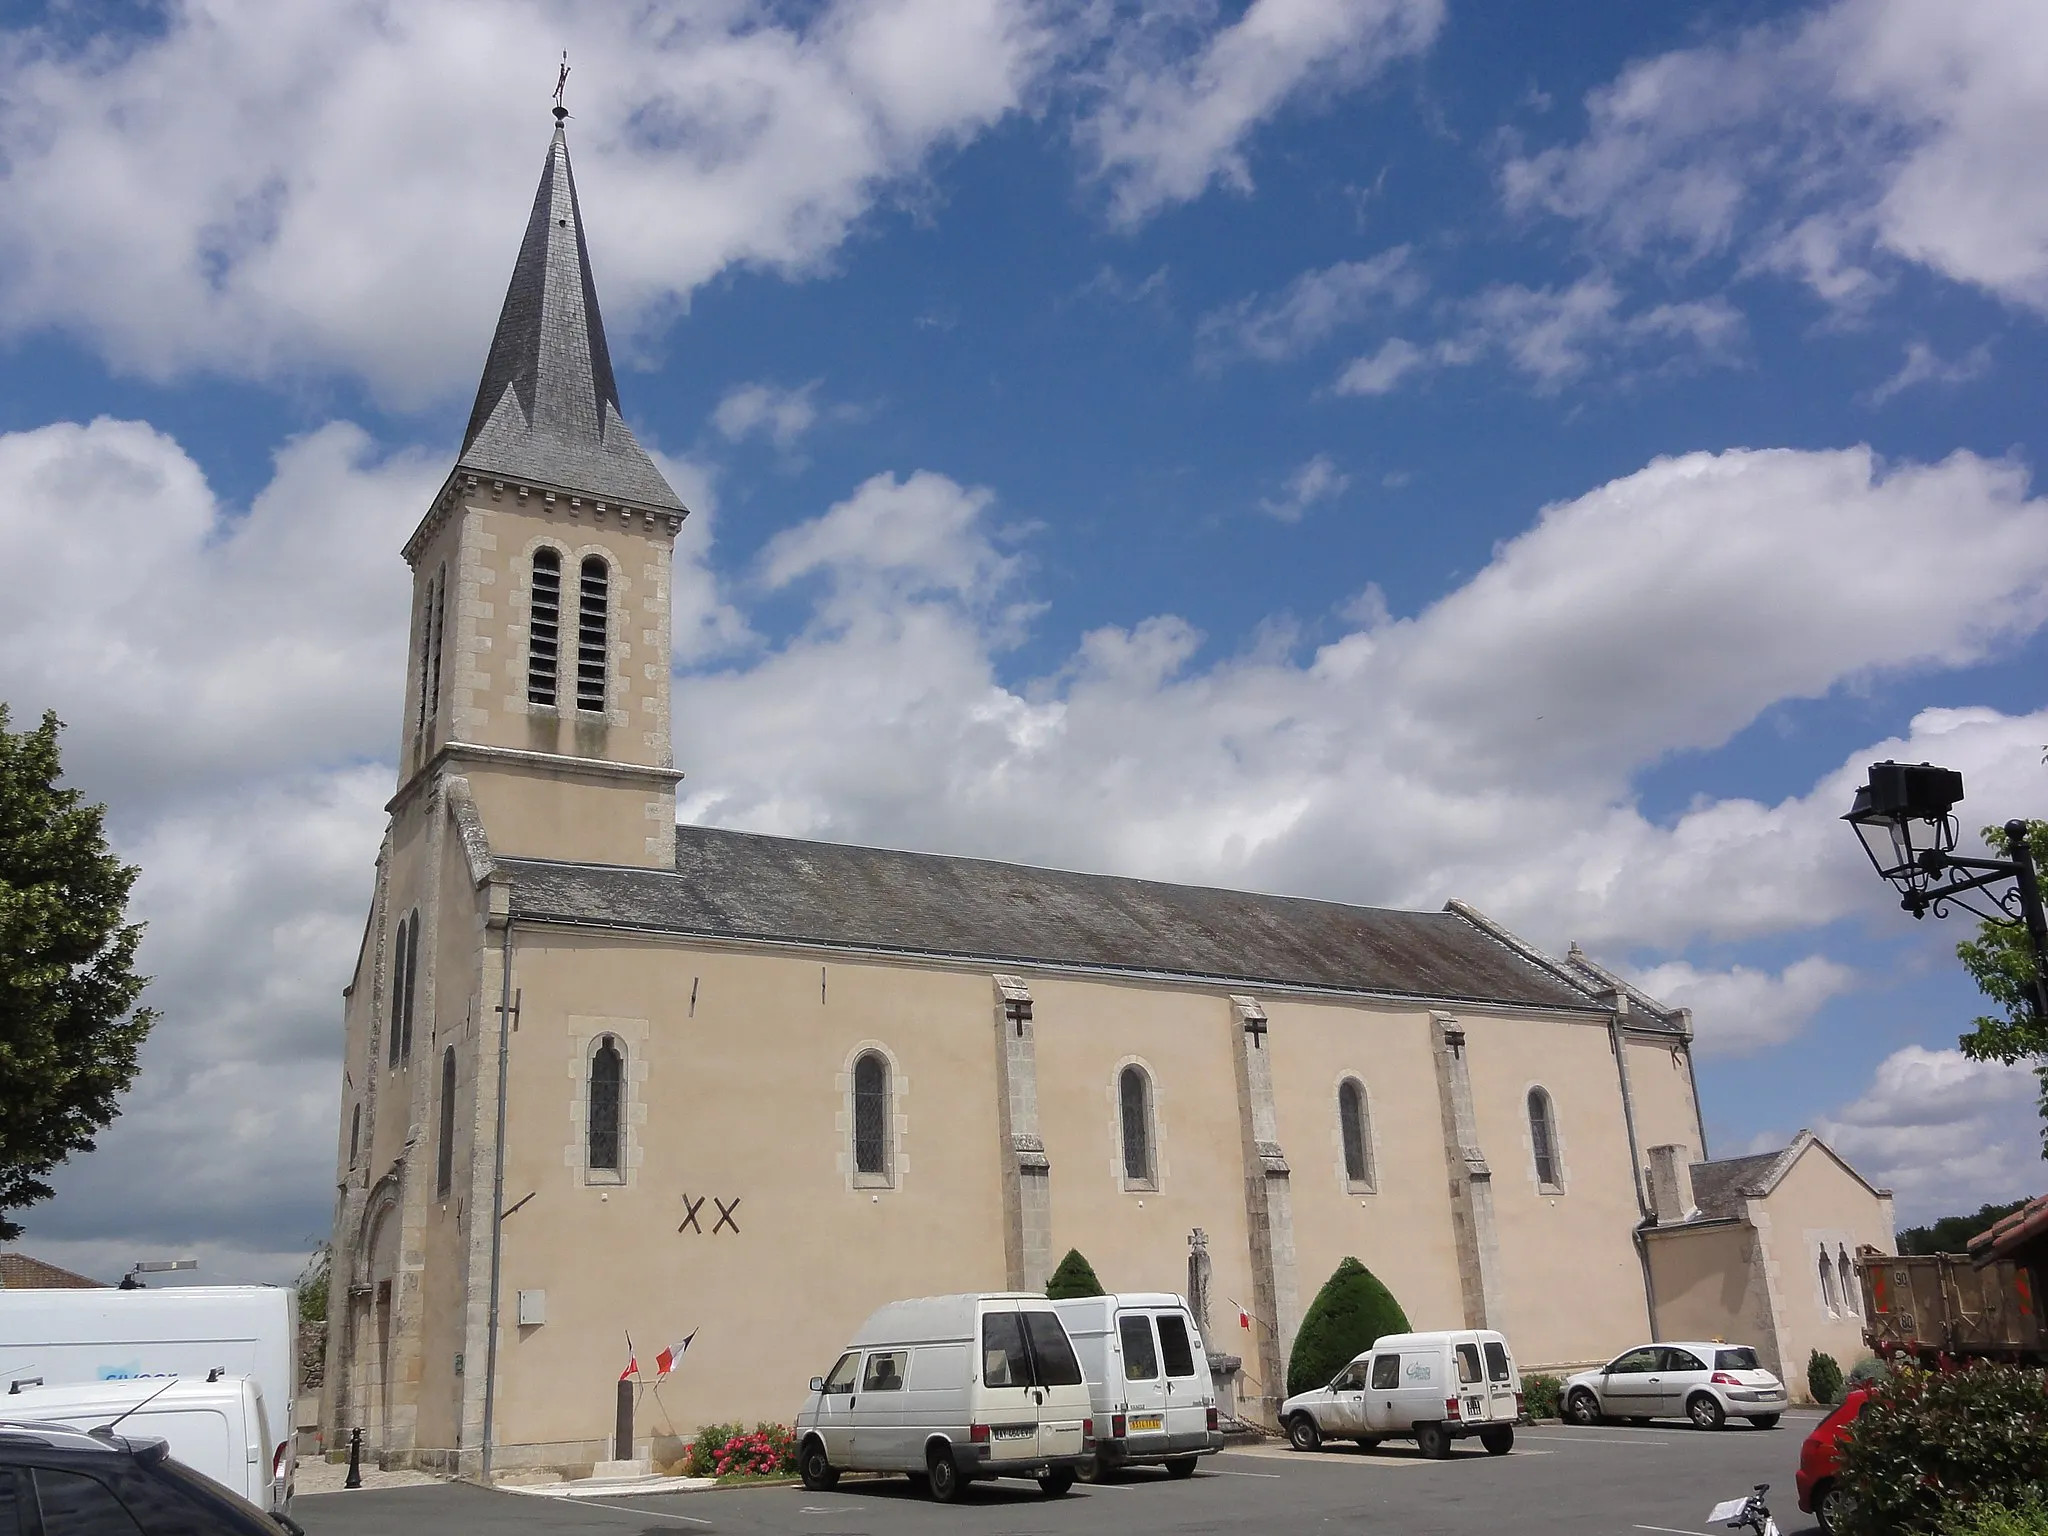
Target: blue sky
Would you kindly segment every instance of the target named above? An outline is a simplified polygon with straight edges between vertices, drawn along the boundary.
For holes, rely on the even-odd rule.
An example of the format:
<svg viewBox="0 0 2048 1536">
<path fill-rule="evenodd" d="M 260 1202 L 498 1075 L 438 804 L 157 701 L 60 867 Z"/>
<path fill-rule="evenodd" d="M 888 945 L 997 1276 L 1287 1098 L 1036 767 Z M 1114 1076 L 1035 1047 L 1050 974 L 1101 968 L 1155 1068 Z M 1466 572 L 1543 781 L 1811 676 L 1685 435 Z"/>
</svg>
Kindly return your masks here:
<svg viewBox="0 0 2048 1536">
<path fill-rule="evenodd" d="M 1962 1062 L 1952 1047 L 1976 1004 L 1949 951 L 1966 930 L 1899 915 L 1835 820 L 1865 762 L 1898 751 L 1963 768 L 1976 821 L 2041 813 L 2048 511 L 2034 495 L 2048 308 L 2048 201 L 2028 157 L 2048 126 L 2043 17 L 2019 3 L 1578 4 L 1568 14 L 1436 0 L 814 0 L 663 0 L 617 17 L 549 3 L 213 5 L 0 10 L 0 349 L 1 694 L 20 718 L 57 707 L 77 779 L 112 805 L 166 1013 L 129 1112 L 29 1218 L 31 1247 L 88 1264 L 173 1245 L 240 1273 L 278 1273 L 326 1223 L 339 1010 L 392 775 L 407 586 L 397 550 L 453 456 L 546 143 L 553 57 L 570 51 L 570 142 L 627 411 L 696 511 L 678 552 L 677 747 L 688 816 L 732 825 L 1401 905 L 1466 898 L 1546 946 L 1574 940 L 1695 1012 L 1712 1150 L 1735 1153 L 1814 1126 L 1919 1218 L 2044 1186 L 2030 1076 Z M 171 1199 L 134 1193 L 149 1166 L 190 1170 Z"/>
</svg>

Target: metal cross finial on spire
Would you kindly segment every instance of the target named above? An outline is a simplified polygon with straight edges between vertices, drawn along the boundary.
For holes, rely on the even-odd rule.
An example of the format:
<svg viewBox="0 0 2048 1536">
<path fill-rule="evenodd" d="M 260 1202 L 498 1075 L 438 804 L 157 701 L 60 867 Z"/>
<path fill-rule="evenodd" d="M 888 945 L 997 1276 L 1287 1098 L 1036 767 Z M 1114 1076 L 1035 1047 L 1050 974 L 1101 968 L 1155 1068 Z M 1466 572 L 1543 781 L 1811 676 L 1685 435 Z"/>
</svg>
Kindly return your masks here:
<svg viewBox="0 0 2048 1536">
<path fill-rule="evenodd" d="M 567 54 L 564 50 L 559 70 L 557 83 L 553 93 L 555 103 L 553 114 L 558 122 L 566 118 L 569 114 L 564 103 L 564 95 L 570 68 L 567 62 Z"/>
</svg>

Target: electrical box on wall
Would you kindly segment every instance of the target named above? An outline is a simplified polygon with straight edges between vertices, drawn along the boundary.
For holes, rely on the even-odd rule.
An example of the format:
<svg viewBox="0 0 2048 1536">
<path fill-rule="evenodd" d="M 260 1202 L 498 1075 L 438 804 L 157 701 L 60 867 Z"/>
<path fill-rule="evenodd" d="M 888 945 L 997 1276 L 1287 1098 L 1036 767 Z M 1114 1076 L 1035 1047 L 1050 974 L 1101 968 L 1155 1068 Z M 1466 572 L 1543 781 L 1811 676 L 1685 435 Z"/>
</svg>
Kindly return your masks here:
<svg viewBox="0 0 2048 1536">
<path fill-rule="evenodd" d="M 546 1294 L 544 1289 L 522 1290 L 517 1291 L 517 1321 L 520 1326 L 532 1326 L 545 1324 L 546 1319 L 545 1312 Z"/>
</svg>

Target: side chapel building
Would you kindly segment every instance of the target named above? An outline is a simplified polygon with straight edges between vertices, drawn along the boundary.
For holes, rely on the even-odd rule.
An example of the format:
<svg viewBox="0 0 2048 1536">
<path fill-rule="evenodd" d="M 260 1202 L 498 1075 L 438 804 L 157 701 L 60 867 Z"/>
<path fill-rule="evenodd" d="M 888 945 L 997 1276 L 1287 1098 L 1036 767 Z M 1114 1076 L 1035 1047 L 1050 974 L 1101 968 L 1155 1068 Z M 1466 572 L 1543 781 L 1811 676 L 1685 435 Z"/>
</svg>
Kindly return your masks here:
<svg viewBox="0 0 2048 1536">
<path fill-rule="evenodd" d="M 1714 1319 L 1776 1355 L 1778 1316 L 1816 1276 L 1805 1231 L 1891 1246 L 1890 1202 L 1851 1174 L 1767 1254 L 1768 1189 L 1737 1195 L 1705 1155 L 1687 1012 L 1664 1008 L 1574 951 L 1550 958 L 1465 905 L 1411 913 L 676 825 L 670 709 L 671 546 L 688 512 L 623 420 L 559 117 L 457 463 L 404 549 L 415 591 L 397 787 L 346 1013 L 332 1326 L 324 1414 L 331 1446 L 357 1426 L 384 1459 L 475 1475 L 489 1414 L 496 1467 L 586 1468 L 609 1455 L 619 1371 L 694 1332 L 684 1365 L 639 1411 L 661 1460 L 702 1421 L 787 1419 L 854 1327 L 884 1299 L 954 1290 L 1042 1287 L 1059 1255 L 1078 1246 L 1111 1288 L 1188 1290 L 1191 1240 L 1207 1245 L 1212 1353 L 1241 1356 L 1243 1412 L 1270 1420 L 1301 1311 L 1343 1256 L 1356 1254 L 1390 1286 L 1416 1325 L 1503 1328 L 1527 1367 L 1594 1362 L 1661 1332 L 1659 1269 L 1694 1337 Z M 493 1188 L 503 1124 L 499 1327 L 492 1359 Z"/>
</svg>

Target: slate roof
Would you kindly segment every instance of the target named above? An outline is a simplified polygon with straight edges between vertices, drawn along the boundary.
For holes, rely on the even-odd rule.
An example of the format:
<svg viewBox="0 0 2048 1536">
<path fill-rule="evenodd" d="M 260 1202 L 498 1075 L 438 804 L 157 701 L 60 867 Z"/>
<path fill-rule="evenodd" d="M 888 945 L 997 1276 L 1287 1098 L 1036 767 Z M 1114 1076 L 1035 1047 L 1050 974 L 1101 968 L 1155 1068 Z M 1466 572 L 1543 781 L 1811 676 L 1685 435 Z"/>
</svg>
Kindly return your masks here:
<svg viewBox="0 0 2048 1536">
<path fill-rule="evenodd" d="M 1596 1011 L 1592 996 L 1553 970 L 1534 963 L 1455 911 L 1419 913 L 1046 869 L 982 860 L 826 843 L 679 826 L 675 872 L 503 858 L 514 915 L 673 933 L 970 959 L 994 966 L 1051 965 L 1458 1001 Z"/>
<path fill-rule="evenodd" d="M 458 466 L 480 474 L 525 480 L 647 509 L 687 510 L 624 422 L 591 271 L 565 136 L 558 120 L 465 435 Z"/>
<path fill-rule="evenodd" d="M 1772 1170 L 1785 1154 L 1781 1151 L 1691 1164 L 1694 1201 L 1703 1217 L 1718 1219 L 1742 1216 L 1744 1193 L 1765 1193 L 1770 1185 Z"/>
</svg>

